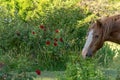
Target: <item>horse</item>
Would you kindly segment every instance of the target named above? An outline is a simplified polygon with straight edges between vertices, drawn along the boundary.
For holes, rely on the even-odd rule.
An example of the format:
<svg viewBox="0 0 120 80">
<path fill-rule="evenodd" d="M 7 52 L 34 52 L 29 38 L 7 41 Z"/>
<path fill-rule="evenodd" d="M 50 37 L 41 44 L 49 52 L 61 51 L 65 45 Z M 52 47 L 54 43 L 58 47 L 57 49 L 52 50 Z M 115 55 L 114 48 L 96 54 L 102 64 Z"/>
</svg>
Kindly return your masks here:
<svg viewBox="0 0 120 80">
<path fill-rule="evenodd" d="M 92 24 L 91 25 L 88 29 L 88 34 L 86 40 L 86 42 L 82 50 L 82 54 L 83 58 L 90 57 L 94 56 L 97 51 L 101 48 L 102 48 L 103 45 L 105 41 L 108 41 L 120 44 L 120 14 L 116 15 L 110 16 L 107 16 L 103 18 L 98 19 Z"/>
</svg>

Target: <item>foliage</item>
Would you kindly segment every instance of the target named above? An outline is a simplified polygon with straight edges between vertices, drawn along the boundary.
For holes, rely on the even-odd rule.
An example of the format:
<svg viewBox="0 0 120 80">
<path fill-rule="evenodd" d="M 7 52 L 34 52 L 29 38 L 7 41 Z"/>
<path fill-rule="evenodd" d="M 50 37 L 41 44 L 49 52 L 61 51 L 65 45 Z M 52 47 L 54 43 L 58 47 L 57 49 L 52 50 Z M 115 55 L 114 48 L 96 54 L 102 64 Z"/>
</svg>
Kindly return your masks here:
<svg viewBox="0 0 120 80">
<path fill-rule="evenodd" d="M 100 65 L 104 67 L 109 67 L 110 65 L 109 61 L 110 62 L 112 63 L 113 61 L 113 57 L 116 55 L 114 51 L 112 50 L 111 49 L 107 43 L 105 44 L 104 44 L 103 48 L 102 48 L 97 52 L 95 57 L 98 59 L 99 66 Z M 110 54 L 107 54 L 108 53 Z"/>
<path fill-rule="evenodd" d="M 2 1 L 0 14 L 1 14 L 1 21 L 0 23 L 1 27 L 0 33 L 1 31 L 0 38 L 0 48 L 1 48 L 0 52 L 1 58 L 0 57 L 1 62 L 3 62 L 7 68 L 2 71 L 2 76 L 6 74 L 5 72 L 11 73 L 12 70 L 17 72 L 19 73 L 18 75 L 23 73 L 29 71 L 29 72 L 34 71 L 39 68 L 41 70 L 64 70 L 66 66 L 66 63 L 69 58 L 68 55 L 70 55 L 69 52 L 74 50 L 79 51 L 82 46 L 79 45 L 84 43 L 80 42 L 79 44 L 80 39 L 82 42 L 85 35 L 86 34 L 80 34 L 79 30 L 82 31 L 83 27 L 88 26 L 86 25 L 81 25 L 83 26 L 78 25 L 78 21 L 79 21 L 91 14 L 84 13 L 81 9 L 77 7 L 73 7 L 74 4 L 75 6 L 75 2 L 66 0 L 62 2 L 61 0 L 59 4 L 55 1 L 49 0 L 36 1 L 34 6 L 33 4 L 34 2 L 27 0 L 26 1 L 20 0 L 22 1 L 16 0 L 11 0 L 9 1 Z M 10 77 L 8 73 L 6 78 Z M 76 37 L 79 35 L 81 37 Z M 85 28 L 84 31 L 86 31 Z M 75 36 L 75 38 L 72 37 Z M 13 77 L 12 74 L 11 77 Z M 60 5 L 59 7 L 57 6 Z M 78 46 L 75 45 L 77 44 Z"/>
<path fill-rule="evenodd" d="M 82 57 L 77 58 L 79 57 L 73 57 L 71 58 L 72 60 L 68 63 L 67 68 L 65 73 L 65 77 L 62 76 L 60 79 L 61 80 L 107 80 L 107 79 L 103 72 L 97 67 L 97 63 L 96 59 L 85 59 L 87 60 L 82 59 Z"/>
<path fill-rule="evenodd" d="M 67 69 L 65 74 L 67 74 L 65 79 L 72 80 L 86 79 L 90 78 L 91 80 L 100 79 L 104 80 L 105 78 L 102 71 L 96 66 L 98 65 L 103 68 L 105 68 L 109 67 L 110 63 L 108 62 L 113 62 L 114 51 L 110 49 L 109 45 L 107 44 L 97 53 L 95 61 L 94 59 L 82 60 L 81 58 L 76 61 L 70 59 L 75 59 L 77 58 L 72 58 L 70 57 L 74 55 L 77 56 L 79 55 L 76 53 L 80 53 L 85 42 L 85 36 L 89 25 L 92 20 L 94 21 L 98 17 L 97 13 L 93 13 L 96 9 L 90 8 L 92 7 L 87 4 L 87 0 L 85 6 L 83 3 L 84 0 L 1 0 L 0 3 L 0 57 L 0 63 L 4 63 L 5 64 L 2 68 L 2 70 L 0 66 L 0 78 L 4 78 L 4 74 L 8 80 L 13 77 L 15 80 L 15 78 L 19 78 L 19 76 L 24 79 L 30 78 L 34 76 L 28 74 L 27 72 L 31 72 L 37 70 L 35 69 L 46 70 L 63 70 Z M 106 11 L 105 10 L 101 10 L 99 7 L 100 14 L 104 14 L 102 13 Z M 114 8 L 108 8 L 106 4 L 107 9 L 114 10 Z M 110 0 L 110 4 L 115 1 Z M 12 74 L 10 73 L 15 73 L 16 75 Z"/>
</svg>

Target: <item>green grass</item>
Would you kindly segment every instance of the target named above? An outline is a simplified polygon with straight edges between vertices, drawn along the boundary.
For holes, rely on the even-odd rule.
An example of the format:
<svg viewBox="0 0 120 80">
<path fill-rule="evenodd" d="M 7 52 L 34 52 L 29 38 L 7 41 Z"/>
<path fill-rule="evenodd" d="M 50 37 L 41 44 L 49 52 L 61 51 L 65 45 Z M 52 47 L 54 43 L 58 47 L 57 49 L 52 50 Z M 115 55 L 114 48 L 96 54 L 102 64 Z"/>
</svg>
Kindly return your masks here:
<svg viewBox="0 0 120 80">
<path fill-rule="evenodd" d="M 58 76 L 64 75 L 64 72 L 62 71 L 45 71 L 41 73 L 43 74 L 42 75 L 37 77 L 38 78 L 33 79 L 36 80 L 57 80 L 58 78 Z"/>
</svg>

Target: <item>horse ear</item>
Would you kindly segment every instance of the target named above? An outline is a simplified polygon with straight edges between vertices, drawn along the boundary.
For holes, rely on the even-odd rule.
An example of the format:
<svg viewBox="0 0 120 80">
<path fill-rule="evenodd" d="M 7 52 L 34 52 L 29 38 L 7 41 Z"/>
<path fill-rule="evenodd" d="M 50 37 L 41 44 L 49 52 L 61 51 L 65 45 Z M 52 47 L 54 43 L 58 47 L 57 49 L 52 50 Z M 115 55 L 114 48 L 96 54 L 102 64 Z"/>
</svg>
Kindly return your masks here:
<svg viewBox="0 0 120 80">
<path fill-rule="evenodd" d="M 102 27 L 102 22 L 99 20 L 96 21 L 96 22 L 99 27 Z"/>
</svg>

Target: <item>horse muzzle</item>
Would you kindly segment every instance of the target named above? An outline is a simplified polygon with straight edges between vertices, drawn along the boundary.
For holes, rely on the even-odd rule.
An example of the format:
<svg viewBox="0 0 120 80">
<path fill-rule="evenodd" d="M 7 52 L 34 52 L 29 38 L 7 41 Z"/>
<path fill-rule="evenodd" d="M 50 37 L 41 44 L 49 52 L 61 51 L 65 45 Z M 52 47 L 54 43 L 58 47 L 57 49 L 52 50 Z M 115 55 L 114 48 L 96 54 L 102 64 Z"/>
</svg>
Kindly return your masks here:
<svg viewBox="0 0 120 80">
<path fill-rule="evenodd" d="M 92 49 L 89 49 L 86 55 L 86 57 L 92 57 L 92 53 L 93 54 L 91 50 Z"/>
<path fill-rule="evenodd" d="M 82 54 L 83 58 L 90 57 L 92 57 L 92 53 L 93 54 L 91 49 L 85 50 L 83 48 Z"/>
</svg>

